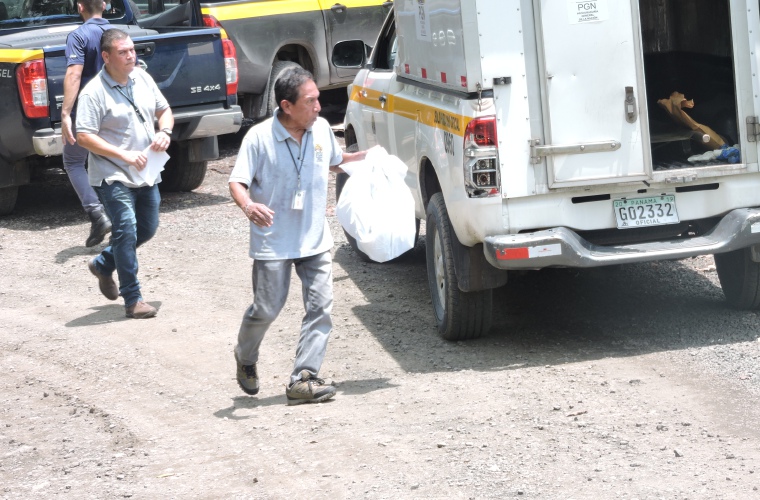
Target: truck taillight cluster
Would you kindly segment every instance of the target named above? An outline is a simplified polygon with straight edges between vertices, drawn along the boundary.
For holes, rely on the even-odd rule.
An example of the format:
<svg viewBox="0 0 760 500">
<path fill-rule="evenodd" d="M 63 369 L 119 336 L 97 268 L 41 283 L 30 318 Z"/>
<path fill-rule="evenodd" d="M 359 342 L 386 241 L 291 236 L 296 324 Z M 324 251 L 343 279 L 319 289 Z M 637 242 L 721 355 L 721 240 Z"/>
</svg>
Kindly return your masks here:
<svg viewBox="0 0 760 500">
<path fill-rule="evenodd" d="M 500 176 L 496 129 L 496 120 L 494 116 L 475 118 L 467 124 L 464 137 L 464 155 L 465 187 L 469 197 L 476 198 L 500 195 Z"/>
<path fill-rule="evenodd" d="M 43 118 L 49 116 L 49 106 L 46 71 L 43 59 L 35 59 L 20 64 L 17 69 L 17 79 L 19 92 L 21 101 L 25 115 L 29 118 Z"/>
<path fill-rule="evenodd" d="M 227 91 L 227 95 L 234 95 L 237 93 L 238 81 L 238 69 L 236 51 L 234 44 L 228 37 L 224 29 L 216 18 L 205 13 L 202 17 L 204 26 L 212 28 L 219 28 L 222 34 L 223 52 L 224 57 Z"/>
<path fill-rule="evenodd" d="M 227 95 L 233 95 L 237 94 L 238 80 L 238 70 L 236 54 L 236 50 L 233 43 L 230 39 L 226 38 L 222 40 L 223 44 L 223 48 L 225 68 L 227 91 Z"/>
</svg>

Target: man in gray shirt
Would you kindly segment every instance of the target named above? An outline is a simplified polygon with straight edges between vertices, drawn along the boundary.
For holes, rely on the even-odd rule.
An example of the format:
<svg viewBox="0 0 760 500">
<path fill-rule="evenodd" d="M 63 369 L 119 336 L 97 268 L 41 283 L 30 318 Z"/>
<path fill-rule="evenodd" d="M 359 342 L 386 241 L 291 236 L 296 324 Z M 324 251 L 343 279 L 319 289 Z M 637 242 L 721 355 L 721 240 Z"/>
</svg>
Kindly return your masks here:
<svg viewBox="0 0 760 500">
<path fill-rule="evenodd" d="M 301 279 L 306 312 L 301 328 L 294 365 L 286 391 L 287 403 L 291 405 L 324 401 L 335 396 L 335 388 L 317 377 L 324 357 L 332 325 L 331 312 L 333 298 L 331 249 L 334 244 L 326 218 L 328 171 L 343 172 L 337 165 L 365 158 L 366 152 L 343 153 L 327 121 L 320 117 L 319 91 L 310 72 L 298 67 L 287 72 L 276 82 L 274 90 L 279 107 L 272 118 L 253 127 L 244 138 L 229 183 L 231 195 L 250 222 L 250 256 L 254 259 L 252 277 L 254 299 L 242 321 L 235 350 L 238 383 L 243 391 L 252 395 L 259 392 L 259 380 L 256 368 L 260 345 L 268 328 L 278 315 L 287 300 L 292 267 Z"/>
<path fill-rule="evenodd" d="M 104 32 L 101 43 L 104 68 L 87 85 L 79 96 L 76 126 L 78 143 L 90 151 L 88 176 L 90 183 L 98 194 L 113 224 L 111 244 L 88 263 L 89 269 L 98 279 L 101 293 L 112 301 L 123 296 L 127 318 L 150 318 L 157 314 L 156 308 L 143 301 L 137 276 L 138 266 L 136 248 L 152 238 L 157 230 L 160 200 L 158 188 L 161 173 L 148 164 L 149 150 L 163 153 L 169 146 L 174 119 L 168 103 L 150 76 L 136 65 L 136 56 L 133 42 L 125 32 L 114 28 Z M 120 283 L 118 289 L 112 276 L 116 269 Z M 157 117 L 159 132 L 153 126 Z"/>
</svg>

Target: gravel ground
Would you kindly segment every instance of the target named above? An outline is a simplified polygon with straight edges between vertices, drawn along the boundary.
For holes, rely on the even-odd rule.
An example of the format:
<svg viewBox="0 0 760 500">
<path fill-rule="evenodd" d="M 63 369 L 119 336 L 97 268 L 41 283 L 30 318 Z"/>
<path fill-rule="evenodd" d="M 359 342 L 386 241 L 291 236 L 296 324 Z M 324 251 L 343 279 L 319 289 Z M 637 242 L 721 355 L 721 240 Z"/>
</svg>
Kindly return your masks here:
<svg viewBox="0 0 760 500">
<path fill-rule="evenodd" d="M 569 498 L 691 499 L 760 498 L 758 314 L 729 310 L 724 303 L 711 257 L 589 270 L 552 270 L 512 275 L 508 286 L 495 292 L 494 328 L 489 336 L 472 342 L 446 342 L 436 335 L 427 286 L 424 237 L 409 255 L 385 265 L 363 264 L 348 246 L 330 208 L 330 221 L 334 236 L 335 326 L 321 375 L 337 382 L 338 396 L 321 405 L 285 406 L 284 386 L 291 367 L 303 307 L 296 278 L 285 309 L 262 346 L 260 395 L 248 397 L 236 387 L 232 351 L 241 315 L 251 299 L 246 222 L 228 196 L 226 184 L 237 144 L 227 137 L 221 159 L 211 164 L 205 184 L 194 193 L 164 194 L 158 235 L 138 252 L 146 300 L 160 309 L 157 319 L 125 320 L 122 306 L 101 297 L 85 263 L 96 251 L 83 246 L 88 226 L 62 173 L 48 175 L 47 182 L 23 188 L 16 214 L 0 219 L 0 400 L 0 498 L 495 498 Z"/>
</svg>

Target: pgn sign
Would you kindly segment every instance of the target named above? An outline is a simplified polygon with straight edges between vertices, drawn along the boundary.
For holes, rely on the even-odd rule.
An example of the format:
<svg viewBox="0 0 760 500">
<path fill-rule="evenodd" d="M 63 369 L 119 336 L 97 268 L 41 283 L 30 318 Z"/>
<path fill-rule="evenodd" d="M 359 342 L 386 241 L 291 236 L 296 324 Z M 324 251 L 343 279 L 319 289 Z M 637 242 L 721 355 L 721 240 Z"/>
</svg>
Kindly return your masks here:
<svg viewBox="0 0 760 500">
<path fill-rule="evenodd" d="M 600 22 L 607 19 L 607 0 L 568 0 L 568 14 L 570 24 L 577 24 L 593 22 Z"/>
</svg>

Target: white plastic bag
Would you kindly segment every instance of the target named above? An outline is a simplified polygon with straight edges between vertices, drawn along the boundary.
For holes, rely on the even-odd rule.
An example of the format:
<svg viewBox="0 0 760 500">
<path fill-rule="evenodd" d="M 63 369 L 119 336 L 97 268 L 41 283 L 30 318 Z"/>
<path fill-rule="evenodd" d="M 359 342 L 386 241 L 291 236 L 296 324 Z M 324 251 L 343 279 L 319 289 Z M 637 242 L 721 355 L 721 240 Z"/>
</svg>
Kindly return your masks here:
<svg viewBox="0 0 760 500">
<path fill-rule="evenodd" d="M 377 146 L 369 149 L 365 160 L 343 164 L 341 168 L 350 175 L 342 190 L 336 209 L 338 219 L 345 231 L 357 241 L 357 247 L 375 262 L 385 262 L 399 256 L 415 246 L 416 226 L 413 197 L 404 180 L 407 170 L 406 165 L 397 157 L 389 155 L 384 148 Z"/>
</svg>

